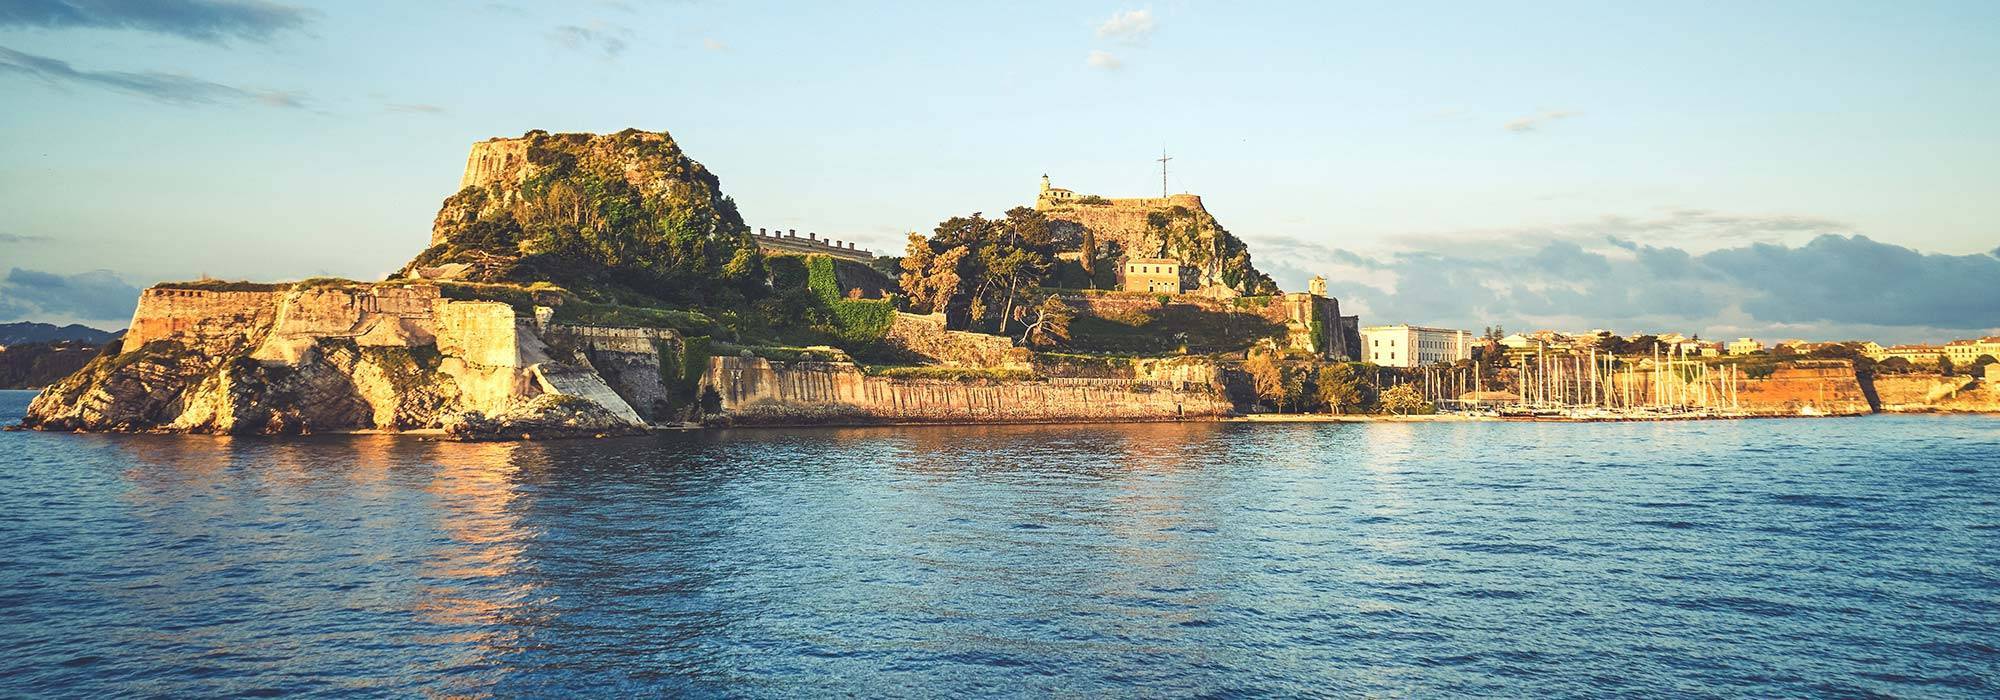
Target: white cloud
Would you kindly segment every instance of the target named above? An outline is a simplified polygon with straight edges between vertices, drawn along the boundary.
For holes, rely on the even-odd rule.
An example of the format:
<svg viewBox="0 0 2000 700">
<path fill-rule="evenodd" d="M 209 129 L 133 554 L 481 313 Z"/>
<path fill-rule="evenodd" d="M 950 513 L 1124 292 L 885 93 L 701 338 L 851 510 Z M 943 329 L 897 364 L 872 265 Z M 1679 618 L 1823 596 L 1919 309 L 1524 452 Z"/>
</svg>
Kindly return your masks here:
<svg viewBox="0 0 2000 700">
<path fill-rule="evenodd" d="M 1100 50 L 1091 50 L 1086 60 L 1086 64 L 1091 67 L 1107 70 L 1114 70 L 1122 68 L 1123 64 L 1120 59 L 1108 52 Z"/>
<path fill-rule="evenodd" d="M 712 51 L 724 51 L 728 49 L 728 45 L 719 40 L 712 38 L 704 38 L 702 41 L 702 47 L 707 50 Z"/>
<path fill-rule="evenodd" d="M 1506 122 L 1502 127 L 1508 131 L 1518 133 L 1533 131 L 1550 122 L 1578 115 L 1582 112 L 1567 110 L 1545 110 L 1536 114 L 1517 118 Z"/>
<path fill-rule="evenodd" d="M 1096 36 L 1132 43 L 1143 42 L 1157 27 L 1153 12 L 1149 9 L 1130 10 L 1114 13 L 1109 19 L 1099 25 L 1096 30 Z"/>
<path fill-rule="evenodd" d="M 550 33 L 550 39 L 558 45 L 571 50 L 592 50 L 601 51 L 605 59 L 617 58 L 626 48 L 627 43 L 624 37 L 630 36 L 631 31 L 599 21 L 594 23 L 589 27 L 566 25 L 558 27 Z"/>
</svg>

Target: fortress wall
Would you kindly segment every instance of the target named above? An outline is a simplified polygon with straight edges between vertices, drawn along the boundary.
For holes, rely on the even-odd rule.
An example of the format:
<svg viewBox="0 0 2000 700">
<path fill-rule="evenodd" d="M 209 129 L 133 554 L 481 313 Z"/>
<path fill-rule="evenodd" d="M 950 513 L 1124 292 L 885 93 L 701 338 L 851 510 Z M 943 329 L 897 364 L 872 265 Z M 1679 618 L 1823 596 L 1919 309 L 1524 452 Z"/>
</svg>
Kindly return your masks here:
<svg viewBox="0 0 2000 700">
<path fill-rule="evenodd" d="M 528 175 L 527 152 L 527 139 L 494 139 L 473 144 L 460 185 L 461 190 L 469 186 L 503 183 L 510 185 L 518 183 Z"/>
<path fill-rule="evenodd" d="M 1286 344 L 1290 349 L 1336 358 L 1354 358 L 1344 333 L 1337 300 L 1303 293 L 1293 293 L 1270 297 L 1246 297 L 1224 300 L 1193 294 L 1173 295 L 1163 304 L 1158 295 L 1139 293 L 1065 295 L 1061 298 L 1080 314 L 1132 325 L 1140 325 L 1145 318 L 1156 316 L 1169 305 L 1192 307 L 1206 313 L 1251 315 L 1268 322 L 1285 324 L 1287 328 Z M 1314 319 L 1321 323 L 1325 348 L 1318 347 L 1311 329 Z"/>
<path fill-rule="evenodd" d="M 438 288 L 431 285 L 390 286 L 317 287 L 287 292 L 279 306 L 272 335 L 280 338 L 309 337 L 354 337 L 369 331 L 376 319 L 415 320 L 419 328 L 429 325 L 434 319 L 434 308 L 441 297 Z"/>
<path fill-rule="evenodd" d="M 923 315 L 897 312 L 891 327 L 884 339 L 889 345 L 944 366 L 992 369 L 1030 369 L 1026 351 L 1015 347 L 1010 339 L 999 336 L 959 331 L 946 330 L 944 314 Z"/>
<path fill-rule="evenodd" d="M 680 334 L 671 329 L 553 324 L 543 329 L 544 340 L 560 345 L 571 345 L 582 351 L 597 374 L 638 415 L 651 422 L 660 422 L 670 418 L 666 414 L 672 402 L 672 394 L 661 376 L 661 346 L 678 350 L 682 343 Z"/>
<path fill-rule="evenodd" d="M 1746 379 L 1738 389 L 1738 403 L 1744 410 L 1777 415 L 1798 415 L 1808 407 L 1819 413 L 1845 415 L 1870 413 L 1873 409 L 1851 366 L 1818 368 L 1804 367 L 1786 367 L 1777 369 L 1770 377 L 1762 379 Z"/>
<path fill-rule="evenodd" d="M 521 368 L 533 363 L 521 351 L 515 314 L 511 306 L 501 302 L 479 301 L 442 301 L 437 306 L 437 345 L 443 354 L 457 357 L 468 363 L 491 368 Z"/>
<path fill-rule="evenodd" d="M 1158 420 L 1217 417 L 1229 414 L 1232 408 L 1222 393 L 1120 385 L 1061 385 L 1044 382 L 1014 382 L 975 384 L 945 381 L 900 379 L 866 376 L 851 363 L 798 362 L 777 364 L 760 358 L 714 357 L 701 382 L 721 396 L 724 413 L 740 424 L 841 424 L 895 422 L 1004 422 Z"/>
<path fill-rule="evenodd" d="M 681 335 L 672 329 L 561 324 L 551 324 L 543 330 L 544 337 L 553 341 L 569 341 L 588 351 L 629 353 L 638 354 L 658 354 L 657 342 L 666 342 L 678 345 L 681 341 Z"/>
<path fill-rule="evenodd" d="M 136 350 L 148 342 L 171 337 L 182 337 L 205 342 L 220 342 L 234 346 L 247 343 L 272 324 L 282 291 L 218 291 L 153 287 L 142 292 L 122 347 L 127 352 Z"/>
</svg>

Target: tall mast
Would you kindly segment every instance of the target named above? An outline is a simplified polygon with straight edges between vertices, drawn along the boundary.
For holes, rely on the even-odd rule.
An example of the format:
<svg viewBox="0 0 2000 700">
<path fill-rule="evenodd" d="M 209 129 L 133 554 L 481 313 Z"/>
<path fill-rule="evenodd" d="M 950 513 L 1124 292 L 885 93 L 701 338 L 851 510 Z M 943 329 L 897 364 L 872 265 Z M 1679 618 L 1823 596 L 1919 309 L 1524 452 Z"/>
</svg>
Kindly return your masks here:
<svg viewBox="0 0 2000 700">
<path fill-rule="evenodd" d="M 1168 182 L 1168 175 L 1167 162 L 1172 159 L 1170 158 L 1163 146 L 1162 155 L 1158 160 L 1161 165 L 1162 189 L 1162 198 L 1169 197 Z"/>
</svg>

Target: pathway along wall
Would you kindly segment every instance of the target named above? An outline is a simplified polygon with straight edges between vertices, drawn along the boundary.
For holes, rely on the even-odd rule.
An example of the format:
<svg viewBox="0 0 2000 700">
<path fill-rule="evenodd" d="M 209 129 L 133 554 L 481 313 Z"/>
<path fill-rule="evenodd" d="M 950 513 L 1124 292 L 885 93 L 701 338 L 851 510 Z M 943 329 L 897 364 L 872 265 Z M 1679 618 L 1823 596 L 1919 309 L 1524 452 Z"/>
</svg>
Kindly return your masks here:
<svg viewBox="0 0 2000 700">
<path fill-rule="evenodd" d="M 1160 387 L 1136 383 L 1064 384 L 1036 381 L 979 383 L 887 378 L 866 375 L 850 362 L 773 362 L 761 358 L 713 357 L 702 380 L 703 390 L 716 392 L 725 421 L 737 425 L 857 424 L 882 423 L 1006 423 L 1208 419 L 1230 414 L 1232 409 L 1226 397 L 1212 386 Z"/>
</svg>

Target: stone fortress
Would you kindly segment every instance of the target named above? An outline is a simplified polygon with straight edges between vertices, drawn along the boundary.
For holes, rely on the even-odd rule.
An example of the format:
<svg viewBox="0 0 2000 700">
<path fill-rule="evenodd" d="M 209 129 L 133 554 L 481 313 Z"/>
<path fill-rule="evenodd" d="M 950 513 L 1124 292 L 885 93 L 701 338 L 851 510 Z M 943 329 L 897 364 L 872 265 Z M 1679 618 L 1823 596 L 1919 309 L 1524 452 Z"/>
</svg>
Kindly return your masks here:
<svg viewBox="0 0 2000 700">
<path fill-rule="evenodd" d="M 1052 186 L 1049 176 L 1043 174 L 1034 208 L 1052 221 L 1076 226 L 1089 234 L 1085 239 L 1095 250 L 1063 253 L 1064 260 L 1079 260 L 1109 252 L 1116 269 L 1119 291 L 1166 295 L 1169 303 L 1199 307 L 1214 312 L 1232 312 L 1243 292 L 1224 282 L 1220 260 L 1210 259 L 1205 266 L 1183 259 L 1189 252 L 1173 250 L 1154 224 L 1156 216 L 1183 211 L 1196 222 L 1212 220 L 1198 195 L 1185 193 L 1139 198 L 1103 198 Z M 1360 318 L 1340 315 L 1338 300 L 1327 296 L 1326 279 L 1316 276 L 1305 293 L 1279 293 L 1259 313 L 1287 326 L 1287 336 L 1280 349 L 1304 352 L 1335 360 L 1360 360 Z M 1116 312 L 1116 308 L 1142 302 L 1075 296 L 1069 300 L 1087 311 Z"/>
</svg>

